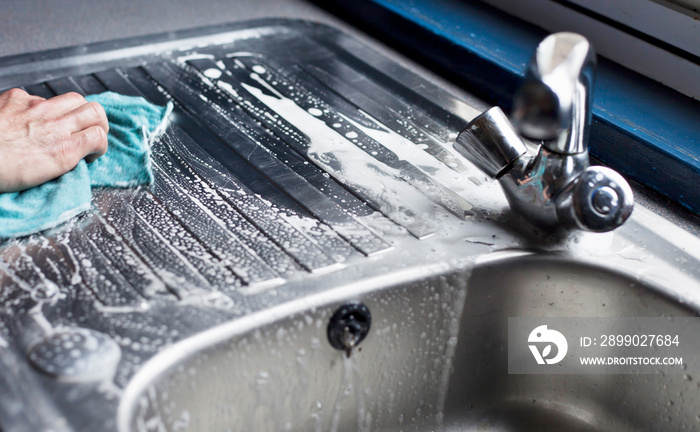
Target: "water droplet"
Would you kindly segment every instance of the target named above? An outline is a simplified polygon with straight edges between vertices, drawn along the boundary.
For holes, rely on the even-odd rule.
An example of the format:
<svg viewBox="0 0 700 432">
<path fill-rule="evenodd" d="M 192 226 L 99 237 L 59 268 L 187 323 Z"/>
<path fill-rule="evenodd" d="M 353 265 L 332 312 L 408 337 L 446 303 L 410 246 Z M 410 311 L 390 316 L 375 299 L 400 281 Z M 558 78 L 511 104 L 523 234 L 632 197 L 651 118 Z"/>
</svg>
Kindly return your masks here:
<svg viewBox="0 0 700 432">
<path fill-rule="evenodd" d="M 203 73 L 206 77 L 214 79 L 217 79 L 222 75 L 222 71 L 218 69 L 214 68 L 208 68 L 210 69 L 206 69 Z"/>
</svg>

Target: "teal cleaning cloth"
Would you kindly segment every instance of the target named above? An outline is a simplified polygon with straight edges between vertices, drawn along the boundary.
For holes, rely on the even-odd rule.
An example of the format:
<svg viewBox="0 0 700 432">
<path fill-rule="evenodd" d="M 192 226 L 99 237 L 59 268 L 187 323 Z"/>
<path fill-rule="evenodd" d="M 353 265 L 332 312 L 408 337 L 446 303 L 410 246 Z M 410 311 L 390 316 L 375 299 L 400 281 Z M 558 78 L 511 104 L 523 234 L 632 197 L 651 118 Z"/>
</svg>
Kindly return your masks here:
<svg viewBox="0 0 700 432">
<path fill-rule="evenodd" d="M 150 160 L 150 143 L 164 128 L 172 107 L 171 102 L 165 107 L 154 105 L 140 97 L 129 97 L 110 92 L 88 96 L 87 101 L 96 101 L 104 107 L 109 123 L 108 150 L 100 159 L 88 164 L 83 160 L 70 172 L 58 178 L 35 187 L 19 192 L 0 194 L 0 238 L 12 238 L 28 235 L 56 226 L 89 209 L 91 205 L 91 187 L 131 187 L 151 183 L 153 179 Z"/>
</svg>

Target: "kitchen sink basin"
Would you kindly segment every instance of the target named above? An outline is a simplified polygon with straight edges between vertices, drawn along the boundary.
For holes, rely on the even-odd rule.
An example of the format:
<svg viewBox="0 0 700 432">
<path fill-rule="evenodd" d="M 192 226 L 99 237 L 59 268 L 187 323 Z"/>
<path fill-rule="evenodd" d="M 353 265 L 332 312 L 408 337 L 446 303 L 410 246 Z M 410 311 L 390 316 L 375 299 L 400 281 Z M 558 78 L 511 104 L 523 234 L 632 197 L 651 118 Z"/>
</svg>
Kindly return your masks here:
<svg viewBox="0 0 700 432">
<path fill-rule="evenodd" d="M 627 374 L 527 375 L 508 374 L 507 348 L 508 344 L 508 317 L 676 317 L 697 316 L 697 311 L 661 295 L 653 286 L 640 282 L 636 277 L 607 268 L 576 263 L 558 258 L 529 256 L 524 258 L 499 260 L 476 268 L 468 283 L 468 296 L 462 319 L 445 408 L 446 430 L 503 431 L 675 431 L 696 428 L 699 420 L 694 408 L 700 397 L 700 387 L 691 379 L 698 374 L 698 363 L 689 365 L 684 374 L 632 375 Z"/>
<path fill-rule="evenodd" d="M 19 86 L 43 98 L 72 91 L 87 94 L 113 91 L 175 106 L 169 127 L 152 145 L 154 184 L 133 190 L 94 190 L 92 209 L 66 225 L 25 238 L 0 242 L 0 431 L 8 432 L 449 431 L 674 431 L 698 429 L 698 363 L 690 358 L 683 373 L 640 375 L 521 375 L 508 373 L 508 320 L 514 317 L 697 317 L 700 310 L 700 240 L 639 206 L 625 225 L 611 233 L 582 233 L 554 239 L 513 215 L 499 185 L 451 150 L 453 141 L 469 120 L 485 109 L 484 103 L 468 95 L 450 93 L 334 29 L 302 21 L 266 20 L 213 27 L 0 59 L 0 89 Z M 371 313 L 371 329 L 360 344 L 342 325 L 338 334 L 351 353 L 332 347 L 326 329 L 338 310 L 362 302 Z"/>
<path fill-rule="evenodd" d="M 120 409 L 120 432 L 172 431 L 430 431 L 666 431 L 693 430 L 700 421 L 696 409 L 700 394 L 696 380 L 699 365 L 693 364 L 679 375 L 509 375 L 507 357 L 508 317 L 675 317 L 696 316 L 697 312 L 659 293 L 657 288 L 625 273 L 601 266 L 583 264 L 558 255 L 519 253 L 498 253 L 480 258 L 472 270 L 438 272 L 415 279 L 415 273 L 396 274 L 388 285 L 384 278 L 342 288 L 229 323 L 171 347 L 152 359 L 127 388 Z M 325 330 L 334 309 L 351 300 L 361 300 L 372 311 L 373 327 L 365 341 L 348 356 L 329 345 Z"/>
</svg>

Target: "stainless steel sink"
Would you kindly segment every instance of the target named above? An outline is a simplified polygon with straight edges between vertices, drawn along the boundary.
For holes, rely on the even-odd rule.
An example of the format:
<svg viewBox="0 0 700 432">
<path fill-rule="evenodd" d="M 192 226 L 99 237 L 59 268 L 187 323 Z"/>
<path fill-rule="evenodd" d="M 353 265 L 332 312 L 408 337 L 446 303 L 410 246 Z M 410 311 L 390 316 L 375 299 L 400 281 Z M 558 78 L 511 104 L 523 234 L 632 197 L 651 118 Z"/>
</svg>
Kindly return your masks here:
<svg viewBox="0 0 700 432">
<path fill-rule="evenodd" d="M 93 209 L 67 226 L 0 245 L 0 429 L 5 432 L 417 431 L 644 431 L 696 430 L 700 367 L 695 360 L 679 375 L 508 375 L 506 346 L 508 317 L 643 316 L 700 316 L 700 240 L 639 206 L 625 225 L 612 233 L 579 233 L 570 238 L 550 238 L 510 212 L 501 188 L 452 151 L 452 142 L 468 121 L 486 107 L 468 95 L 455 96 L 333 29 L 304 22 L 274 20 L 217 27 L 0 60 L 0 88 L 22 85 L 30 92 L 48 97 L 68 91 L 94 93 L 108 90 L 145 97 L 156 103 L 177 102 L 171 125 L 153 148 L 155 183 L 147 189 L 95 191 Z M 335 310 L 351 301 L 362 301 L 372 313 L 372 327 L 365 340 L 347 354 L 330 346 L 325 330 Z"/>
<path fill-rule="evenodd" d="M 507 317 L 572 317 L 695 316 L 697 312 L 661 294 L 656 287 L 629 274 L 600 265 L 586 264 L 558 254 L 504 252 L 480 257 L 473 268 L 444 272 L 424 268 L 420 278 L 413 271 L 340 288 L 221 326 L 162 352 L 143 368 L 126 391 L 119 411 L 120 432 L 171 431 L 413 431 L 439 430 L 450 431 L 666 431 L 693 430 L 700 422 L 696 409 L 700 394 L 697 363 L 678 375 L 509 375 L 507 364 Z M 345 301 L 360 299 L 370 308 L 375 321 L 372 332 L 349 359 L 326 341 L 326 326 L 333 310 Z"/>
<path fill-rule="evenodd" d="M 519 258 L 495 261 L 476 268 L 468 284 L 467 302 L 463 313 L 445 410 L 446 430 L 541 431 L 666 431 L 693 430 L 700 425 L 695 408 L 700 397 L 700 388 L 692 378 L 700 372 L 697 363 L 690 365 L 685 374 L 651 375 L 508 375 L 507 348 L 507 317 L 673 317 L 694 316 L 698 313 L 662 295 L 652 285 L 641 282 L 634 276 L 607 268 L 582 264 L 558 257 L 527 256 Z"/>
<path fill-rule="evenodd" d="M 185 341 L 153 359 L 126 390 L 120 409 L 120 431 L 183 430 L 198 431 L 278 431 L 283 430 L 328 431 L 375 430 L 426 427 L 436 424 L 435 417 L 442 409 L 465 291 L 465 277 L 461 274 L 437 274 L 418 281 L 412 272 L 387 279 L 381 278 L 327 292 L 248 317 Z M 363 300 L 372 312 L 373 324 L 367 339 L 348 357 L 328 344 L 326 329 L 331 313 L 346 300 Z"/>
</svg>

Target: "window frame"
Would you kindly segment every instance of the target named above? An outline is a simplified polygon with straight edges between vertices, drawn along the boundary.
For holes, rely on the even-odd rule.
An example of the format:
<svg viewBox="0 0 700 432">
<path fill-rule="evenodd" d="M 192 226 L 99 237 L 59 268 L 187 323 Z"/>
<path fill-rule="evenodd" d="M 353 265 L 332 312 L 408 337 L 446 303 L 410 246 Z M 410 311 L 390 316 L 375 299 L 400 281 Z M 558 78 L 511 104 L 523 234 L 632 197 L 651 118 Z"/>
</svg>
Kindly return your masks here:
<svg viewBox="0 0 700 432">
<path fill-rule="evenodd" d="M 358 0 L 351 2 L 340 0 L 328 0 L 324 5 L 393 46 L 489 103 L 509 110 L 513 95 L 523 77 L 527 63 L 539 42 L 550 32 L 481 2 L 458 0 Z M 700 216 L 700 102 L 599 55 L 593 102 L 593 123 L 591 129 L 589 150 L 592 156 L 622 173 L 627 177 L 654 189 Z"/>
</svg>

